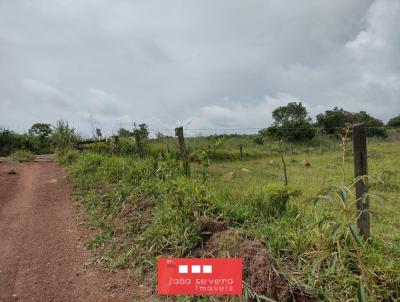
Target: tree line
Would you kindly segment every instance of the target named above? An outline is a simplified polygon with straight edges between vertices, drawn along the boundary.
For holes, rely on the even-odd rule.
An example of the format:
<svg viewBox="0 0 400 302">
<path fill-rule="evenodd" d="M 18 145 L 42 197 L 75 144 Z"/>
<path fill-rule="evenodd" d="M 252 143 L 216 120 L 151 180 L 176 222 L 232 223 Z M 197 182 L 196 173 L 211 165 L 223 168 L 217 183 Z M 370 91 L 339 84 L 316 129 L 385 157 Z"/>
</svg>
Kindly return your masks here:
<svg viewBox="0 0 400 302">
<path fill-rule="evenodd" d="M 379 119 L 371 115 L 365 111 L 355 112 L 350 112 L 338 107 L 326 111 L 317 115 L 314 123 L 309 115 L 306 107 L 300 102 L 289 102 L 286 106 L 282 106 L 277 108 L 272 112 L 273 124 L 259 131 L 257 136 L 253 141 L 258 144 L 263 144 L 265 138 L 268 137 L 279 140 L 285 139 L 290 142 L 296 143 L 309 141 L 314 138 L 319 130 L 323 134 L 335 137 L 339 135 L 341 130 L 348 124 L 364 123 L 367 128 L 367 132 L 368 136 L 387 137 L 387 131 L 386 127 L 400 128 L 400 115 L 391 118 L 386 125 Z M 77 141 L 79 137 L 74 128 L 69 126 L 67 122 L 63 121 L 58 121 L 55 126 L 48 123 L 34 123 L 26 133 L 22 134 L 18 134 L 11 130 L 0 127 L 0 156 L 5 156 L 16 150 L 21 149 L 29 150 L 36 154 L 52 152 L 54 144 L 64 144 L 69 145 L 73 142 Z M 150 131 L 148 125 L 144 123 L 138 124 L 135 123 L 133 129 L 120 128 L 117 134 L 121 137 L 134 139 L 140 148 L 144 142 L 148 140 Z M 98 138 L 102 137 L 101 129 L 96 129 L 96 134 Z M 165 137 L 161 132 L 156 133 L 157 138 Z M 234 136 L 239 134 L 228 135 Z"/>
<path fill-rule="evenodd" d="M 284 106 L 278 107 L 272 113 L 273 121 L 272 125 L 259 131 L 258 136 L 255 140 L 255 142 L 262 145 L 264 137 L 270 137 L 281 140 L 284 139 L 294 143 L 299 142 L 304 142 L 313 139 L 317 132 L 321 130 L 323 134 L 337 136 L 347 124 L 363 123 L 367 128 L 367 134 L 371 137 L 387 137 L 387 132 L 386 127 L 393 127 L 400 128 L 400 115 L 390 119 L 386 125 L 379 119 L 372 116 L 365 111 L 361 111 L 355 113 L 347 111 L 342 108 L 336 107 L 319 114 L 316 117 L 316 122 L 313 122 L 305 106 L 300 102 L 291 102 Z"/>
<path fill-rule="evenodd" d="M 36 154 L 42 154 L 54 152 L 54 147 L 57 146 L 63 148 L 74 146 L 80 137 L 76 132 L 75 128 L 71 127 L 68 122 L 60 120 L 54 125 L 47 123 L 35 123 L 28 129 L 27 133 L 20 134 L 6 128 L 0 126 L 0 156 L 7 156 L 11 153 L 17 150 L 28 150 Z"/>
</svg>

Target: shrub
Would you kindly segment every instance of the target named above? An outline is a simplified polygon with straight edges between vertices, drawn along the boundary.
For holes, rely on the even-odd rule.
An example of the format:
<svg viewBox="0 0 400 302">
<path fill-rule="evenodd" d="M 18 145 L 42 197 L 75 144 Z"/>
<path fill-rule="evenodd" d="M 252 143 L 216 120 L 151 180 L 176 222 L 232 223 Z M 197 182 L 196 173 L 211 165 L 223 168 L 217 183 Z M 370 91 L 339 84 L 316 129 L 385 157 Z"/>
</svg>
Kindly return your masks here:
<svg viewBox="0 0 400 302">
<path fill-rule="evenodd" d="M 19 150 L 10 155 L 13 161 L 23 162 L 30 161 L 34 159 L 34 155 L 29 151 L 25 150 Z"/>
<path fill-rule="evenodd" d="M 54 126 L 52 137 L 53 143 L 58 150 L 58 151 L 62 153 L 67 151 L 68 149 L 73 148 L 75 147 L 79 137 L 75 131 L 75 129 L 68 124 L 68 122 L 62 120 L 58 120 L 60 121 L 57 121 L 55 128 Z"/>
<path fill-rule="evenodd" d="M 79 156 L 80 152 L 76 150 L 69 150 L 61 154 L 56 154 L 58 155 L 57 158 L 58 162 L 63 165 L 66 164 L 68 165 L 71 164 L 77 160 Z"/>
<path fill-rule="evenodd" d="M 302 193 L 298 190 L 290 190 L 285 186 L 277 184 L 269 184 L 263 187 L 263 191 L 265 202 L 265 212 L 267 217 L 276 219 L 282 216 L 286 212 L 287 204 L 291 197 L 298 196 Z"/>
</svg>

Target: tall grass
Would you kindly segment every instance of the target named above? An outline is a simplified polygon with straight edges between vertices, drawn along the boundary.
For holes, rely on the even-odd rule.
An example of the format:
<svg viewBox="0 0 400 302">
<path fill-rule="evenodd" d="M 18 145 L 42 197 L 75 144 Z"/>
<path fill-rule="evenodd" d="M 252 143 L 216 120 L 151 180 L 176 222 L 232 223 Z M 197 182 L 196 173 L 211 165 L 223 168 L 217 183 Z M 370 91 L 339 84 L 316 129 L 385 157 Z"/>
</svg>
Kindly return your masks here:
<svg viewBox="0 0 400 302">
<path fill-rule="evenodd" d="M 294 283 L 304 284 L 315 289 L 322 299 L 333 301 L 356 301 L 358 295 L 374 301 L 395 301 L 399 299 L 400 285 L 400 235 L 398 221 L 399 204 L 395 202 L 400 196 L 397 184 L 400 180 L 400 148 L 398 142 L 376 142 L 369 146 L 370 175 L 384 175 L 389 185 L 371 179 L 370 186 L 389 197 L 383 206 L 372 205 L 371 211 L 379 211 L 379 216 L 374 218 L 372 226 L 373 242 L 367 245 L 360 241 L 349 226 L 355 208 L 352 201 L 352 189 L 337 187 L 336 191 L 342 199 L 315 204 L 311 201 L 323 187 L 330 187 L 340 184 L 351 184 L 353 164 L 351 151 L 344 154 L 337 152 L 311 153 L 295 153 L 293 161 L 288 162 L 289 188 L 282 187 L 281 167 L 269 166 L 269 158 L 243 161 L 218 162 L 212 161 L 205 177 L 201 167 L 194 167 L 192 178 L 185 178 L 181 166 L 171 153 L 158 157 L 148 157 L 143 160 L 132 156 L 110 155 L 104 152 L 64 153 L 63 160 L 79 197 L 85 205 L 87 216 L 92 226 L 98 228 L 98 233 L 86 245 L 113 270 L 121 266 L 148 272 L 154 277 L 157 256 L 184 257 L 196 255 L 203 247 L 206 234 L 202 228 L 204 220 L 223 222 L 246 238 L 264 242 L 277 261 L 277 269 Z M 303 167 L 299 163 L 306 155 L 311 167 Z M 346 203 L 346 212 L 337 206 Z M 345 227 L 336 229 L 338 223 Z"/>
<path fill-rule="evenodd" d="M 20 150 L 13 152 L 10 157 L 13 161 L 24 162 L 33 160 L 35 157 L 30 151 L 24 150 Z"/>
<path fill-rule="evenodd" d="M 75 128 L 71 127 L 67 121 L 62 120 L 58 120 L 53 130 L 52 139 L 53 143 L 59 152 L 64 153 L 69 149 L 74 148 L 79 138 L 78 134 L 76 132 Z"/>
</svg>

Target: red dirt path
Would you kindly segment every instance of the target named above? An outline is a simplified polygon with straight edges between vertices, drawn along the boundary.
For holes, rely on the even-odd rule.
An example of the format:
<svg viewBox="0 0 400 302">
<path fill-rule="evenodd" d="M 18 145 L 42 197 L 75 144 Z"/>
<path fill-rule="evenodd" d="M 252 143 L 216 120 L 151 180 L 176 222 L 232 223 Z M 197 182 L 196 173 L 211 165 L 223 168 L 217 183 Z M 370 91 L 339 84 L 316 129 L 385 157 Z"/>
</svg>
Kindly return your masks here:
<svg viewBox="0 0 400 302">
<path fill-rule="evenodd" d="M 76 205 L 70 198 L 69 186 L 60 168 L 56 163 L 49 161 L 44 157 L 41 161 L 21 164 L 0 163 L 0 301 L 124 301 L 149 301 L 149 298 L 139 298 L 132 284 L 126 284 L 127 277 L 122 273 L 112 274 L 97 266 L 84 269 L 90 258 L 90 253 L 84 250 L 84 243 L 90 232 L 82 221 L 80 213 Z"/>
</svg>

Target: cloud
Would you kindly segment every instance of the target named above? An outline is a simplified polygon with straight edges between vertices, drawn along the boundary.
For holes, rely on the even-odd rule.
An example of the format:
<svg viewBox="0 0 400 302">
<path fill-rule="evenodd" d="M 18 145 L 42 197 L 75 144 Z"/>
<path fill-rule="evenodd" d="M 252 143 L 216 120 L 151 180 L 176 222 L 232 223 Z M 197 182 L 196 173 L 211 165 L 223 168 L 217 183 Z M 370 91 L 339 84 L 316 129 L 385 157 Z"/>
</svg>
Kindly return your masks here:
<svg viewBox="0 0 400 302">
<path fill-rule="evenodd" d="M 267 96 L 260 100 L 251 102 L 241 101 L 233 101 L 226 97 L 223 99 L 223 103 L 219 105 L 212 105 L 201 107 L 196 115 L 191 116 L 181 121 L 177 121 L 177 125 L 185 125 L 186 133 L 190 135 L 220 133 L 228 132 L 235 133 L 252 133 L 256 132 L 260 129 L 268 126 L 273 122 L 271 112 L 279 106 L 283 106 L 290 102 L 301 102 L 301 100 L 295 97 L 285 93 L 278 93 L 275 97 Z M 308 108 L 309 112 L 314 113 L 320 112 L 320 106 L 315 107 L 303 102 L 304 105 Z"/>
<path fill-rule="evenodd" d="M 61 91 L 51 86 L 32 79 L 23 79 L 23 87 L 26 91 L 27 94 L 33 98 L 34 102 L 33 106 L 42 104 L 53 106 L 66 108 L 69 107 L 68 102 L 68 97 L 64 95 Z"/>
<path fill-rule="evenodd" d="M 256 0 L 192 1 L 173 0 L 169 1 L 87 0 L 78 1 L 16 0 L 0 2 L 0 120 L 11 128 L 27 129 L 34 120 L 52 122 L 61 117 L 69 120 L 84 132 L 88 132 L 90 115 L 94 116 L 105 130 L 111 132 L 123 125 L 131 125 L 135 121 L 148 122 L 153 129 L 172 128 L 177 124 L 191 122 L 190 127 L 227 127 L 244 128 L 263 126 L 271 122 L 271 113 L 274 108 L 295 99 L 304 102 L 312 115 L 337 105 L 352 111 L 366 110 L 385 121 L 397 114 L 400 103 L 400 35 L 399 0 L 381 0 L 295 1 L 289 4 L 280 0 L 260 1 Z"/>
</svg>

